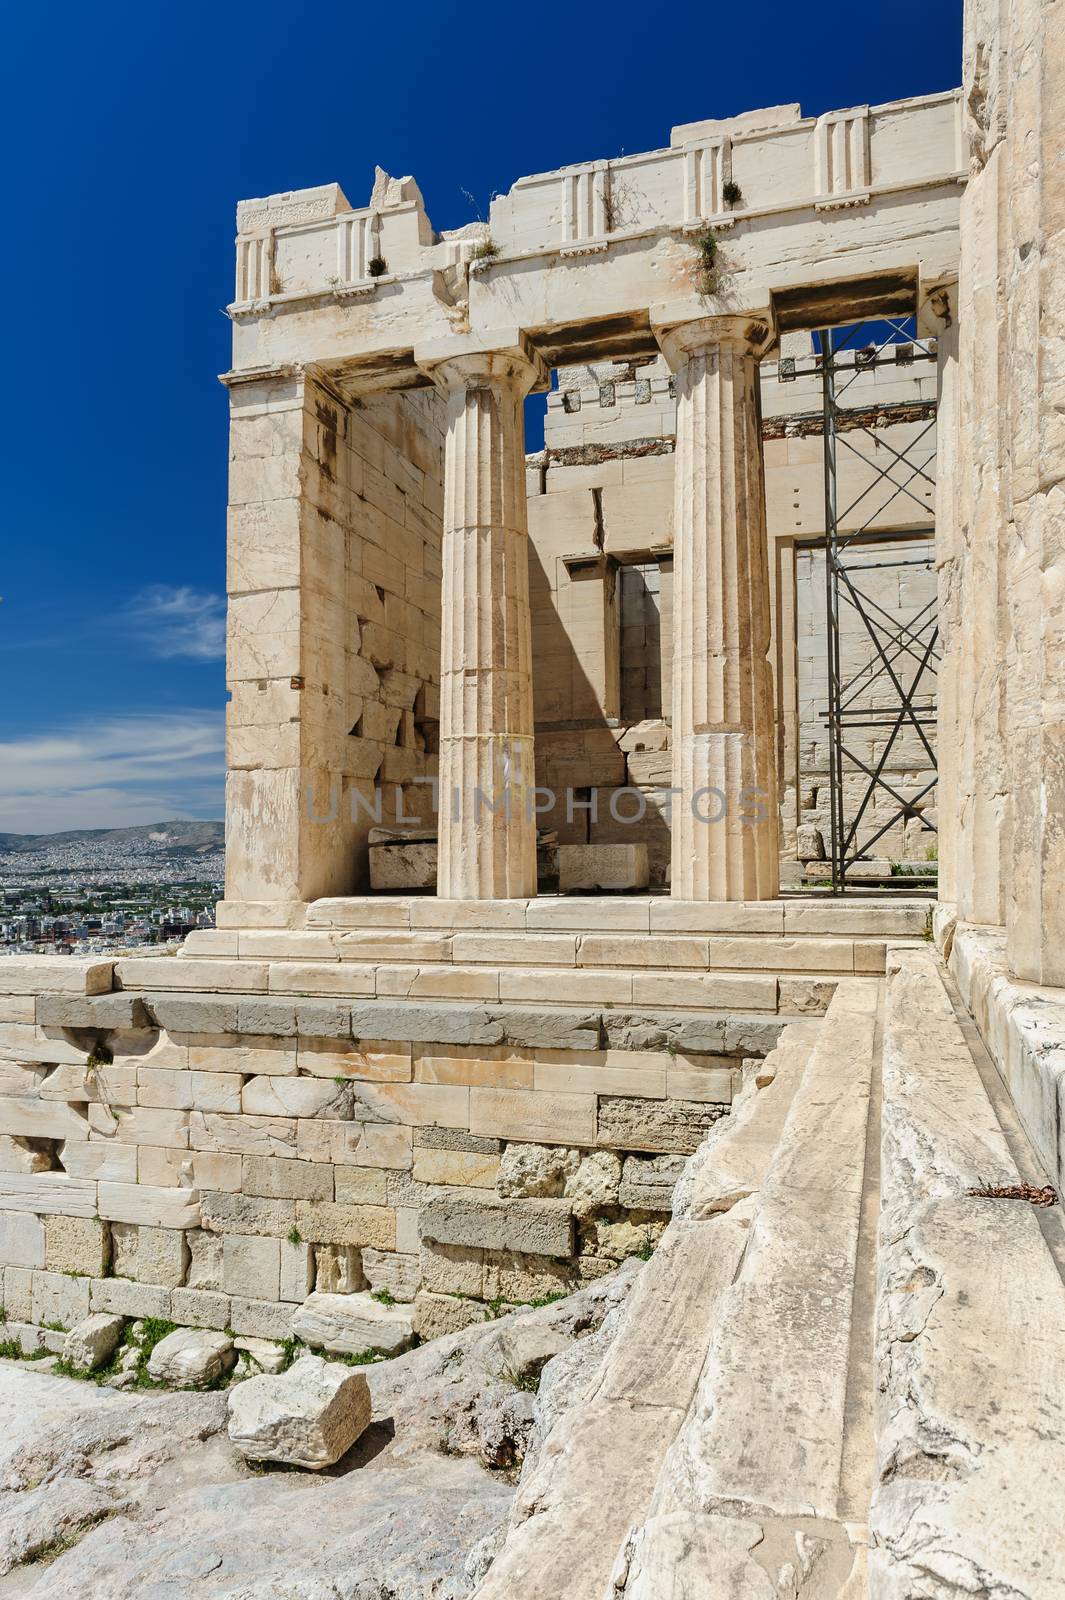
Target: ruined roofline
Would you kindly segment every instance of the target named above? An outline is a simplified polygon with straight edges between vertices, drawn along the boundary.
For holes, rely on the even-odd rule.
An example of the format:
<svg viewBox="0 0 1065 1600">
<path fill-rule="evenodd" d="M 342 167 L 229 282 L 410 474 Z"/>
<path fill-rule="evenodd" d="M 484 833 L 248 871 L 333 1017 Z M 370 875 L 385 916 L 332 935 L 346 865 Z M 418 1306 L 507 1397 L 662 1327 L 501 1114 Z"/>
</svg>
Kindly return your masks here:
<svg viewBox="0 0 1065 1600">
<path fill-rule="evenodd" d="M 799 102 L 752 110 L 731 117 L 696 120 L 671 128 L 669 144 L 640 152 L 591 158 L 516 178 L 508 191 L 493 197 L 493 204 L 512 195 L 518 189 L 553 177 L 581 172 L 590 166 L 618 168 L 638 165 L 652 157 L 668 155 L 690 145 L 725 137 L 734 145 L 774 135 L 807 131 L 839 117 L 877 116 L 896 111 L 914 111 L 960 99 L 961 89 L 952 89 L 921 96 L 906 97 L 873 105 L 867 104 L 829 110 L 817 116 L 803 116 Z M 280 226 L 300 226 L 302 222 L 318 221 L 325 213 L 317 202 L 333 206 L 332 215 L 414 208 L 424 212 L 424 200 L 416 180 L 410 176 L 394 179 L 377 166 L 373 191 L 366 207 L 353 206 L 338 183 L 244 199 L 237 206 L 237 234 L 250 232 L 272 213 L 278 215 Z M 431 233 L 433 244 L 482 236 L 492 223 L 473 221 Z"/>
</svg>

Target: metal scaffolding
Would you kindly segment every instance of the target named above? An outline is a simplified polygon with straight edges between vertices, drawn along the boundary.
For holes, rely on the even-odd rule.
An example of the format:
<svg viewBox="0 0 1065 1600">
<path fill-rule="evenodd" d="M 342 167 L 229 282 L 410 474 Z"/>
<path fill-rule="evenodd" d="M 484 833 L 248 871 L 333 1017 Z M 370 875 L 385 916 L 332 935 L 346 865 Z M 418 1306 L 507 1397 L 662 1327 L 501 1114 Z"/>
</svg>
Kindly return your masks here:
<svg viewBox="0 0 1065 1600">
<path fill-rule="evenodd" d="M 932 840 L 937 833 L 930 815 L 936 783 L 936 671 L 939 660 L 936 601 L 930 601 L 908 616 L 891 613 L 869 593 L 862 575 L 876 569 L 934 565 L 934 522 L 905 521 L 897 512 L 911 503 L 928 515 L 927 495 L 935 482 L 935 400 L 870 405 L 858 380 L 879 368 L 909 369 L 921 363 L 937 364 L 936 341 L 917 338 L 915 318 L 892 315 L 850 326 L 825 329 L 814 336 L 814 353 L 806 358 L 784 357 L 778 362 L 778 381 L 786 383 L 802 376 L 819 376 L 822 393 L 820 430 L 823 434 L 825 538 L 803 544 L 825 550 L 827 664 L 827 709 L 821 713 L 827 734 L 831 837 L 829 860 L 831 888 L 838 893 L 874 882 L 857 864 L 871 860 L 878 842 L 900 822 L 915 820 Z M 913 730 L 926 774 L 908 788 L 891 769 L 902 736 Z M 867 654 L 844 673 L 841 658 L 841 619 L 853 613 L 860 621 Z M 848 452 L 868 469 L 854 498 L 841 507 L 839 494 L 841 450 Z M 883 737 L 867 760 L 853 748 L 858 731 Z M 913 424 L 913 436 L 901 447 L 886 432 L 903 419 Z M 883 878 L 883 886 L 913 890 L 920 880 L 909 875 Z M 928 539 L 928 554 L 913 554 L 913 542 Z M 897 506 L 895 527 L 891 525 L 891 507 Z M 846 400 L 856 382 L 858 394 Z"/>
<path fill-rule="evenodd" d="M 918 340 L 914 318 L 886 317 L 875 322 L 823 330 L 818 337 L 823 401 L 828 703 L 824 718 L 828 738 L 831 811 L 831 885 L 839 894 L 855 883 L 854 868 L 870 857 L 878 842 L 896 825 L 915 818 L 933 839 L 937 830 L 928 815 L 936 782 L 936 671 L 939 660 L 937 610 L 934 599 L 906 618 L 891 614 L 863 589 L 862 574 L 868 570 L 934 563 L 934 554 L 891 557 L 891 544 L 921 536 L 922 529 L 911 525 L 903 531 L 883 527 L 885 511 L 899 498 L 914 502 L 927 514 L 928 504 L 914 492 L 915 482 L 934 486 L 934 456 L 926 454 L 935 434 L 935 407 L 907 444 L 898 449 L 843 400 L 861 375 L 879 367 L 937 362 L 935 342 Z M 887 776 L 891 756 L 904 732 L 913 729 L 931 772 L 910 794 Z M 840 666 L 840 620 L 846 607 L 861 619 L 868 648 L 867 658 L 846 676 Z M 869 469 L 870 479 L 847 506 L 839 506 L 839 449 L 853 452 Z M 881 733 L 884 741 L 871 763 L 855 752 L 853 734 L 859 729 Z M 890 811 L 870 817 L 875 800 L 888 796 Z M 871 547 L 884 547 L 884 557 L 870 562 Z M 913 878 L 892 879 L 901 889 L 913 887 Z M 857 773 L 862 779 L 856 789 L 844 781 Z M 861 446 L 871 440 L 872 457 Z"/>
</svg>

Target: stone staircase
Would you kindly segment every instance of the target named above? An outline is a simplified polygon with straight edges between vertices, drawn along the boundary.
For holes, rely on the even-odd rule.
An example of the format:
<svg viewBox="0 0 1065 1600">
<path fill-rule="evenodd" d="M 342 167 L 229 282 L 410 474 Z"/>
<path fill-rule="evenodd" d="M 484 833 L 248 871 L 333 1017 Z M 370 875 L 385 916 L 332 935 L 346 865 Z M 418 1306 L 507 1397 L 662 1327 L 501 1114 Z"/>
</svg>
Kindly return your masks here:
<svg viewBox="0 0 1065 1600">
<path fill-rule="evenodd" d="M 927 937 L 927 903 L 780 901 L 743 904 L 678 902 L 665 897 L 545 897 L 527 901 L 451 901 L 407 896 L 317 901 L 308 907 L 304 929 L 211 929 L 189 935 L 179 960 L 161 969 L 157 961 L 133 958 L 122 963 L 119 974 L 125 987 L 234 988 L 255 992 L 508 1004 L 673 1007 L 791 1015 L 823 1013 L 840 976 L 882 974 L 887 943 Z"/>
<path fill-rule="evenodd" d="M 478 1592 L 478 1600 L 665 1600 L 831 1600 L 924 1595 L 1060 1596 L 1061 1535 L 1053 1497 L 1065 1460 L 1065 1292 L 1054 1255 L 1062 1234 L 1060 1208 L 1037 1209 L 1024 1198 L 1039 1175 L 995 1084 L 973 1057 L 932 951 L 892 950 L 883 987 L 840 981 L 825 1019 L 791 1023 L 768 1059 L 749 1073 L 733 1111 L 692 1158 L 677 1193 L 674 1219 L 631 1296 L 615 1339 L 581 1400 L 556 1424 L 519 1492 L 508 1538 Z"/>
</svg>

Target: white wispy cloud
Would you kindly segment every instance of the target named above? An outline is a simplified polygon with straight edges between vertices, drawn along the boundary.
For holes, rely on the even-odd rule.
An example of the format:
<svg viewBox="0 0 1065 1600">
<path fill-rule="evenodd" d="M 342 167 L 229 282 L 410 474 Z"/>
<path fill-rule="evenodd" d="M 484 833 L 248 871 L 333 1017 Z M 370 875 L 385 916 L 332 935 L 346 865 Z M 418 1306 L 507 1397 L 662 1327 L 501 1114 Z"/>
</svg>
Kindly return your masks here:
<svg viewBox="0 0 1065 1600">
<path fill-rule="evenodd" d="M 126 609 L 131 631 L 152 654 L 164 658 L 186 658 L 206 661 L 224 658 L 225 649 L 225 622 L 226 604 L 224 596 L 196 590 L 190 587 L 159 584 L 148 587 L 133 597 Z"/>
<path fill-rule="evenodd" d="M 82 722 L 47 732 L 0 741 L 0 832 L 42 833 L 79 828 L 132 826 L 176 818 L 221 815 L 224 766 L 224 716 L 222 711 L 192 710 L 112 718 L 100 723 Z"/>
</svg>

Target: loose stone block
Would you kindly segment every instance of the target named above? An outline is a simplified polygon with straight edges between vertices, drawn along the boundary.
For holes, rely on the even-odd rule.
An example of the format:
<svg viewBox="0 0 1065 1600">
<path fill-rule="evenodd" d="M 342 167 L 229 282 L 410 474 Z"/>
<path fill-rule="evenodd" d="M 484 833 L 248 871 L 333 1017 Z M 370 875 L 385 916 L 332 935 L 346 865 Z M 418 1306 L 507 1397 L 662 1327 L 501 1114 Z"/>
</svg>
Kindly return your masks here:
<svg viewBox="0 0 1065 1600">
<path fill-rule="evenodd" d="M 184 1231 L 116 1223 L 111 1228 L 114 1271 L 117 1277 L 172 1288 L 185 1282 L 190 1260 L 189 1248 Z"/>
<path fill-rule="evenodd" d="M 28 1268 L 43 1268 L 46 1263 L 46 1235 L 43 1220 L 34 1215 L 15 1212 L 0 1212 L 0 1264 Z"/>
<path fill-rule="evenodd" d="M 276 1300 L 280 1298 L 280 1239 L 262 1236 L 226 1233 L 223 1238 L 223 1289 L 228 1295 L 257 1300 Z"/>
<path fill-rule="evenodd" d="M 426 1341 L 459 1331 L 485 1319 L 485 1307 L 475 1300 L 422 1290 L 417 1294 L 414 1304 L 413 1326 L 415 1332 L 422 1340 Z"/>
<path fill-rule="evenodd" d="M 314 1293 L 293 1315 L 292 1326 L 297 1336 L 310 1346 L 344 1354 L 358 1354 L 378 1350 L 390 1355 L 398 1354 L 410 1344 L 413 1334 L 410 1307 L 384 1305 L 372 1299 L 369 1294 L 335 1295 Z"/>
<path fill-rule="evenodd" d="M 296 1201 L 296 1225 L 304 1239 L 317 1244 L 347 1244 L 389 1250 L 395 1247 L 395 1214 L 387 1207 L 322 1202 Z"/>
<path fill-rule="evenodd" d="M 562 893 L 594 893 L 598 891 L 633 891 L 645 889 L 649 882 L 649 862 L 646 844 L 559 845 L 559 886 Z"/>
<path fill-rule="evenodd" d="M 77 1324 L 67 1336 L 64 1344 L 63 1355 L 70 1364 L 83 1371 L 90 1372 L 106 1364 L 114 1353 L 121 1339 L 125 1323 L 125 1318 L 104 1313 L 93 1313 Z"/>
<path fill-rule="evenodd" d="M 32 1321 L 39 1325 L 58 1324 L 63 1330 L 69 1330 L 89 1315 L 90 1306 L 90 1280 L 47 1271 L 34 1271 L 31 1286 Z"/>
<path fill-rule="evenodd" d="M 347 1367 L 305 1354 L 286 1372 L 276 1376 L 261 1374 L 235 1386 L 228 1395 L 229 1437 L 238 1450 L 249 1459 L 280 1461 L 310 1470 L 321 1470 L 341 1459 L 371 1423 L 371 1400 L 365 1377 Z"/>
<path fill-rule="evenodd" d="M 100 1277 L 108 1270 L 111 1257 L 110 1229 L 99 1219 L 53 1216 L 45 1219 L 45 1265 L 51 1271 L 83 1274 L 92 1277 Z"/>
<path fill-rule="evenodd" d="M 259 1339 L 248 1336 L 242 1336 L 234 1339 L 234 1348 L 250 1357 L 257 1367 L 267 1374 L 278 1374 L 286 1369 L 286 1353 L 282 1345 L 274 1341 Z"/>
<path fill-rule="evenodd" d="M 234 1365 L 236 1357 L 231 1336 L 224 1333 L 208 1330 L 182 1328 L 167 1335 L 156 1344 L 148 1360 L 149 1375 L 156 1381 L 183 1388 L 205 1388 L 220 1377 Z"/>
<path fill-rule="evenodd" d="M 435 838 L 406 842 L 401 840 L 370 843 L 368 852 L 371 889 L 376 893 L 401 893 L 435 891 L 438 861 L 438 846 Z"/>
<path fill-rule="evenodd" d="M 395 1300 L 402 1302 L 413 1301 L 421 1280 L 421 1267 L 418 1255 L 410 1255 L 366 1249 L 362 1253 L 362 1265 L 365 1276 L 373 1292 L 387 1291 Z"/>
<path fill-rule="evenodd" d="M 200 1328 L 225 1329 L 230 1325 L 231 1309 L 231 1298 L 223 1293 L 179 1286 L 171 1291 L 172 1320 L 184 1326 Z"/>
<path fill-rule="evenodd" d="M 653 1101 L 604 1095 L 600 1097 L 597 1143 L 607 1148 L 670 1152 L 694 1153 L 716 1120 L 728 1113 L 725 1106 L 711 1103 L 680 1100 Z"/>
</svg>

